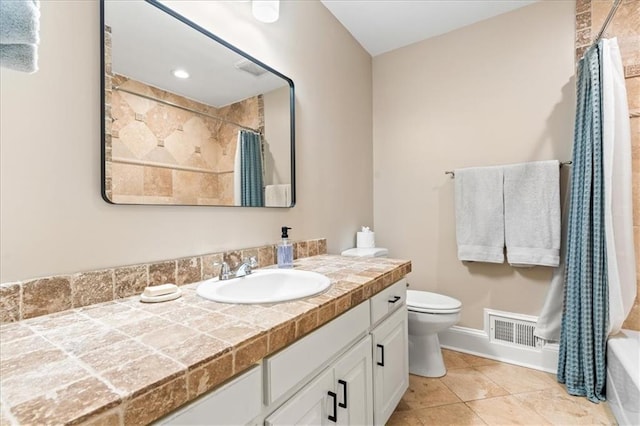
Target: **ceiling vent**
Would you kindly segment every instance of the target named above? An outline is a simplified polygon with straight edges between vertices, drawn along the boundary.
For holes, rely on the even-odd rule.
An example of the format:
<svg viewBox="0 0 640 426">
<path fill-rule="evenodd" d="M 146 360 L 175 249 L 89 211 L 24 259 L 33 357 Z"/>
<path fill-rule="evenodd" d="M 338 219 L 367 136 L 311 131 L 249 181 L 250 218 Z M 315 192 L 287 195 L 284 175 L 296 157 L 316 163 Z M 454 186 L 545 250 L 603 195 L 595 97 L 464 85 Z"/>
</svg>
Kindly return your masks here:
<svg viewBox="0 0 640 426">
<path fill-rule="evenodd" d="M 233 64 L 235 68 L 246 72 L 256 77 L 258 77 L 266 73 L 268 71 L 247 59 L 243 59 Z"/>
</svg>

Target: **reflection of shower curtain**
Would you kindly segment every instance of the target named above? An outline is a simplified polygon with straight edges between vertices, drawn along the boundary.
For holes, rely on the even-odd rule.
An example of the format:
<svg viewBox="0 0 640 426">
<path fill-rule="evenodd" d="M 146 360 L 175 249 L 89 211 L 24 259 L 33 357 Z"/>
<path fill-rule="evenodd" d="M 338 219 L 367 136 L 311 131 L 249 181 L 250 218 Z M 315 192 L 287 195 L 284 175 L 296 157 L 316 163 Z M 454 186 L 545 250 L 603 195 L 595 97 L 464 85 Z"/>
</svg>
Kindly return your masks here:
<svg viewBox="0 0 640 426">
<path fill-rule="evenodd" d="M 248 131 L 241 130 L 239 136 L 240 162 L 240 172 L 241 206 L 264 206 L 263 177 L 261 138 L 259 134 Z"/>
<path fill-rule="evenodd" d="M 608 314 L 608 294 L 604 226 L 604 199 L 601 120 L 600 51 L 594 46 L 587 50 L 578 67 L 578 91 L 574 140 L 566 263 L 564 310 L 562 320 L 558 366 L 558 381 L 566 384 L 567 392 L 573 395 L 587 396 L 590 401 L 597 402 L 605 399 L 606 366 L 605 361 Z"/>
</svg>

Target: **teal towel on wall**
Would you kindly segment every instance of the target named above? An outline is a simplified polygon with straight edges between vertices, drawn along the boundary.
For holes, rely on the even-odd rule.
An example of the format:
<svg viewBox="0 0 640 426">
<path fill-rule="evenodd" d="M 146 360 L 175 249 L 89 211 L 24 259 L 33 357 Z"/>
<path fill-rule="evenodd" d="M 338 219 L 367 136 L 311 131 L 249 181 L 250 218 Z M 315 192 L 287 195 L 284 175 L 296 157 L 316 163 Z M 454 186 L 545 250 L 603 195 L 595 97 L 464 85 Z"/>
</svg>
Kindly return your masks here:
<svg viewBox="0 0 640 426">
<path fill-rule="evenodd" d="M 37 57 L 39 38 L 39 23 L 40 17 L 39 4 L 38 0 L 0 0 L 0 66 L 17 71 L 32 73 L 38 70 Z"/>
<path fill-rule="evenodd" d="M 0 44 L 0 66 L 17 71 L 29 73 L 32 73 L 38 70 L 37 61 L 37 46 L 33 44 Z"/>
<path fill-rule="evenodd" d="M 573 395 L 585 396 L 592 402 L 605 401 L 606 365 L 606 347 L 608 312 L 608 290 L 604 227 L 604 195 L 603 182 L 600 60 L 598 47 L 594 46 L 587 51 L 579 63 L 577 101 L 571 182 L 571 194 L 567 243 L 564 308 L 562 322 L 558 368 L 558 381 L 565 384 L 568 392 Z"/>
</svg>

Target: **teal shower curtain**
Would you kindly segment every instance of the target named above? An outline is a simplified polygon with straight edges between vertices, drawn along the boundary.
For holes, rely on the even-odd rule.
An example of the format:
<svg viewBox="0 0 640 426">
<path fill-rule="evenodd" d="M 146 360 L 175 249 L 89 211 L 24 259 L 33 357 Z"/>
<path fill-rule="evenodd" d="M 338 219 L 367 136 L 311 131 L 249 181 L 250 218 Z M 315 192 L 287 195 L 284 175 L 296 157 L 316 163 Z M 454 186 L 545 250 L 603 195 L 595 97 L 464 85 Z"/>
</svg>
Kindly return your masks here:
<svg viewBox="0 0 640 426">
<path fill-rule="evenodd" d="M 604 194 L 603 183 L 600 58 L 598 45 L 589 49 L 579 63 L 578 72 L 577 103 L 571 181 L 571 194 L 567 244 L 564 302 L 558 368 L 558 381 L 565 384 L 569 394 L 583 396 L 594 402 L 605 401 L 606 363 L 605 359 L 608 315 L 608 289 L 604 229 Z"/>
<path fill-rule="evenodd" d="M 253 132 L 242 130 L 240 133 L 240 143 L 241 155 L 240 159 L 241 175 L 241 206 L 264 206 L 263 177 L 262 154 L 262 149 L 261 136 Z"/>
</svg>

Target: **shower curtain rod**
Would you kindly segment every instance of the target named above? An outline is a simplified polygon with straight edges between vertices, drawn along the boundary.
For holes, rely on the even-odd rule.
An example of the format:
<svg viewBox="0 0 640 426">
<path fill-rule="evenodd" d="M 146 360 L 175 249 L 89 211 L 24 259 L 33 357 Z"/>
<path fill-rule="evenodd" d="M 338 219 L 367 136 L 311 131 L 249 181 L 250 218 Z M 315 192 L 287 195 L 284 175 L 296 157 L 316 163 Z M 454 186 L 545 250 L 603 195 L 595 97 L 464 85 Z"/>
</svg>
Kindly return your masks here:
<svg viewBox="0 0 640 426">
<path fill-rule="evenodd" d="M 445 171 L 444 174 L 452 175 L 451 176 L 451 178 L 455 178 L 455 172 L 453 171 Z M 563 162 L 560 162 L 560 167 L 562 167 L 564 165 L 571 165 L 572 163 L 572 161 L 567 161 Z"/>
<path fill-rule="evenodd" d="M 615 0 L 601 28 L 593 42 L 591 46 L 598 43 L 612 20 L 617 10 L 622 2 L 622 0 Z"/>
<path fill-rule="evenodd" d="M 156 102 L 180 109 L 203 116 L 209 118 L 215 119 L 238 127 L 262 135 L 262 132 L 260 131 L 223 118 L 211 115 L 189 108 L 167 101 L 139 93 L 117 86 L 113 89 L 137 96 Z"/>
</svg>

